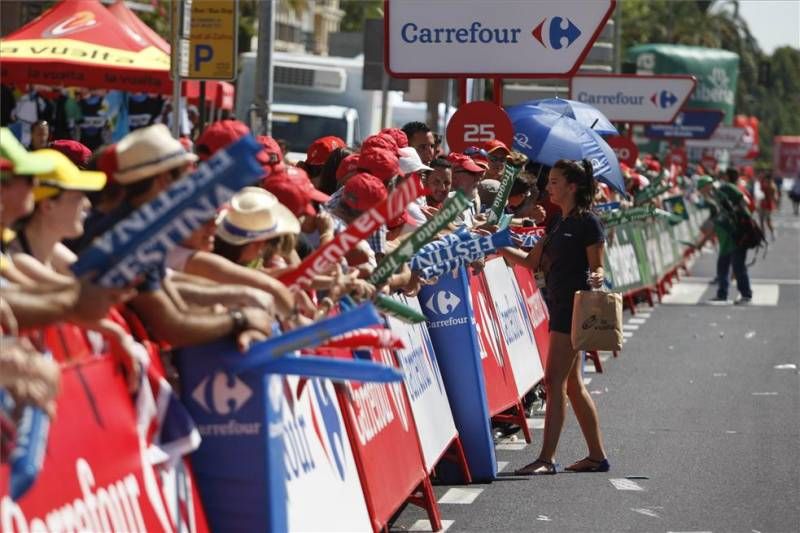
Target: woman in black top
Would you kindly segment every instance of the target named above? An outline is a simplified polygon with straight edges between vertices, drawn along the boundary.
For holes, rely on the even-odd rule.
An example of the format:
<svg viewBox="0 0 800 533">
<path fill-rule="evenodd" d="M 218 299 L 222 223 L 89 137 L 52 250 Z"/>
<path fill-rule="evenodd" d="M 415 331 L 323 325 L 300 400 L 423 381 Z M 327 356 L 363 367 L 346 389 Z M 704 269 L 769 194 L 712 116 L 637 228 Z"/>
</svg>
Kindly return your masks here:
<svg viewBox="0 0 800 533">
<path fill-rule="evenodd" d="M 566 400 L 568 396 L 587 443 L 590 455 L 565 469 L 580 472 L 608 471 L 609 465 L 604 449 L 595 406 L 583 383 L 579 353 L 572 346 L 570 336 L 573 298 L 576 291 L 602 287 L 604 279 L 603 261 L 604 237 L 601 221 L 589 210 L 595 194 L 596 186 L 590 161 L 559 160 L 549 173 L 547 188 L 550 198 L 567 216 L 556 216 L 548 227 L 546 236 L 527 254 L 521 250 L 506 248 L 501 253 L 509 261 L 526 266 L 537 272 L 543 272 L 546 282 L 544 291 L 550 316 L 550 344 L 544 379 L 547 395 L 544 435 L 541 450 L 537 459 L 515 473 L 522 475 L 556 474 L 554 457 L 566 414 Z"/>
</svg>

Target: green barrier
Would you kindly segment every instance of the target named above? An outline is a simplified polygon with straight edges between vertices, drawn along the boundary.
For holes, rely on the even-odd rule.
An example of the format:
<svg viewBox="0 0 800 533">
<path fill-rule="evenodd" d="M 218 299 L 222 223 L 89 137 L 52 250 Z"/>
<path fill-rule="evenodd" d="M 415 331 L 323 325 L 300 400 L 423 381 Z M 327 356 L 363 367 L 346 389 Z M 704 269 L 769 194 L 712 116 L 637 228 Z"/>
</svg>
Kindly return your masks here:
<svg viewBox="0 0 800 533">
<path fill-rule="evenodd" d="M 605 271 L 614 291 L 625 292 L 641 288 L 646 284 L 642 276 L 638 258 L 633 240 L 633 223 L 626 223 L 617 225 L 608 229 L 608 242 L 605 248 Z"/>
<path fill-rule="evenodd" d="M 661 219 L 656 219 L 642 226 L 640 230 L 644 243 L 649 271 L 650 284 L 657 284 L 666 271 L 663 255 L 660 248 L 660 236 L 663 223 Z"/>
</svg>

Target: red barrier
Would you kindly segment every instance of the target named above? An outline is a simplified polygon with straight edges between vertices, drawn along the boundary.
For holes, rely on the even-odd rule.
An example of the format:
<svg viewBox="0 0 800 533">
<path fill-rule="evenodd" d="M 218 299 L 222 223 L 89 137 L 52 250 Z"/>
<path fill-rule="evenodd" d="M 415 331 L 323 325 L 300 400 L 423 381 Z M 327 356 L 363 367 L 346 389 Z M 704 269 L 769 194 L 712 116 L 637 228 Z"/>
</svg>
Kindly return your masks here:
<svg viewBox="0 0 800 533">
<path fill-rule="evenodd" d="M 33 487 L 16 503 L 8 495 L 10 473 L 8 464 L 0 466 L 0 530 L 6 532 L 34 530 L 73 531 L 172 531 L 170 511 L 165 503 L 156 474 L 144 458 L 136 428 L 136 415 L 122 375 L 115 370 L 114 361 L 109 357 L 102 357 L 83 364 L 64 368 L 56 415 L 51 425 L 43 467 Z M 195 504 L 189 531 L 207 531 L 206 521 L 200 506 Z"/>
<path fill-rule="evenodd" d="M 549 349 L 549 314 L 542 293 L 536 285 L 534 278 L 530 270 L 517 264 L 513 268 L 516 279 L 525 299 L 534 332 L 534 336 L 543 368 L 546 368 Z"/>
<path fill-rule="evenodd" d="M 433 531 L 441 529 L 441 520 L 439 510 L 429 477 L 426 471 L 410 404 L 402 384 L 379 384 L 347 381 L 336 389 L 356 462 L 373 528 L 376 532 L 386 528 L 388 522 L 404 503 L 409 502 L 426 509 Z M 370 354 L 373 361 L 398 366 L 392 352 L 385 350 L 360 351 L 359 354 Z"/>
</svg>

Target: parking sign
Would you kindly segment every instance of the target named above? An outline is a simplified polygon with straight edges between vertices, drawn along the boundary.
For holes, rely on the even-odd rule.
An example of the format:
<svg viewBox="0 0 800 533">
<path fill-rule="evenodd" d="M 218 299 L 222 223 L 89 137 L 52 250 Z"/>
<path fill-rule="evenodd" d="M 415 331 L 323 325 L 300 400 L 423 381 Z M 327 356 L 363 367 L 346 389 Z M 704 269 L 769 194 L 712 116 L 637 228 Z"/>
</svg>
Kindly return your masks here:
<svg viewBox="0 0 800 533">
<path fill-rule="evenodd" d="M 181 77 L 187 79 L 210 80 L 234 80 L 237 75 L 238 43 L 238 0 L 192 0 L 191 5 L 190 38 L 181 44 L 188 43 L 188 62 L 181 63 Z"/>
</svg>

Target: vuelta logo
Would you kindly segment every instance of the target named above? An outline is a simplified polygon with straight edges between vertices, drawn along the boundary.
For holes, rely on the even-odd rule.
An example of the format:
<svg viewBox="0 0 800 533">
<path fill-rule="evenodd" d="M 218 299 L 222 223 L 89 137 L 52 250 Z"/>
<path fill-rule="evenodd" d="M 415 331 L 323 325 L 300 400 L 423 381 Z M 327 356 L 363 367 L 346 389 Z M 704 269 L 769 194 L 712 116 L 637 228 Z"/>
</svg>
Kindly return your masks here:
<svg viewBox="0 0 800 533">
<path fill-rule="evenodd" d="M 678 100 L 678 96 L 667 90 L 663 90 L 655 93 L 650 97 L 651 102 L 658 107 L 662 108 L 666 108 L 674 106 Z"/>
<path fill-rule="evenodd" d="M 428 309 L 435 313 L 442 315 L 449 314 L 456 310 L 461 301 L 459 297 L 449 291 L 441 290 L 431 296 L 425 304 Z"/>
<path fill-rule="evenodd" d="M 546 18 L 541 21 L 539 25 L 534 28 L 531 33 L 536 40 L 546 48 L 548 42 L 551 49 L 558 50 L 562 48 L 568 48 L 573 42 L 579 38 L 582 33 L 578 27 L 569 19 L 565 19 L 559 16 L 551 18 L 548 26 L 548 35 L 546 39 L 543 35 L 543 31 L 547 22 Z"/>
<path fill-rule="evenodd" d="M 191 396 L 206 412 L 221 415 L 230 415 L 240 410 L 252 395 L 252 390 L 242 381 L 237 377 L 229 375 L 223 372 L 216 372 L 212 378 L 206 377 L 194 389 Z"/>
<path fill-rule="evenodd" d="M 60 37 L 81 31 L 88 28 L 99 25 L 94 14 L 90 11 L 80 11 L 44 31 L 41 36 L 45 38 L 52 37 Z"/>
</svg>

